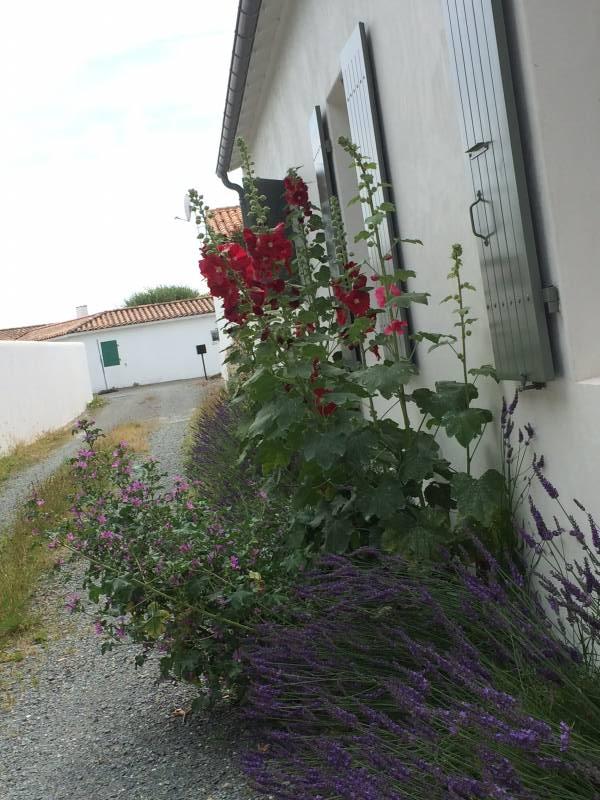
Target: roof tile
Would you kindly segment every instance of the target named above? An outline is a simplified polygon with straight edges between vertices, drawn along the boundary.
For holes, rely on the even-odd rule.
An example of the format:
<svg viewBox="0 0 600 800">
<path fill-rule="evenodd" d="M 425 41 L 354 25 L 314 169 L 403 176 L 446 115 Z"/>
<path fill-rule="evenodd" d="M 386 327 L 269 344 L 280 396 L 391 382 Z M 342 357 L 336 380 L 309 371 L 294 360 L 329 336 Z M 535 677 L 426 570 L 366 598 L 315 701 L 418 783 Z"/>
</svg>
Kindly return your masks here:
<svg viewBox="0 0 600 800">
<path fill-rule="evenodd" d="M 214 302 L 210 296 L 202 296 L 197 298 L 150 304 L 101 312 L 76 319 L 58 323 L 0 330 L 0 339 L 32 341 L 44 341 L 67 335 L 111 328 L 214 313 Z"/>
<path fill-rule="evenodd" d="M 216 232 L 229 237 L 243 229 L 243 222 L 241 208 L 238 206 L 228 206 L 209 210 L 208 223 Z"/>
</svg>

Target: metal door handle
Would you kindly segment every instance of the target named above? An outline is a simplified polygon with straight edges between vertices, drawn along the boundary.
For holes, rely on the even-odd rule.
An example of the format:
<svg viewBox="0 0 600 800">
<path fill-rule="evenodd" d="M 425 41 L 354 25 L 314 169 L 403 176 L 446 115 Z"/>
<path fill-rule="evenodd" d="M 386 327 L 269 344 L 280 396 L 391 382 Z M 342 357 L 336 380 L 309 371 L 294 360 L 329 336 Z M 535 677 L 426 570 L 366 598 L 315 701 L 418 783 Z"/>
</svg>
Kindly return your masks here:
<svg viewBox="0 0 600 800">
<path fill-rule="evenodd" d="M 469 206 L 469 212 L 471 224 L 472 231 L 474 235 L 478 238 L 482 239 L 485 246 L 489 246 L 489 237 L 495 232 L 493 231 L 485 235 L 477 231 L 475 225 L 474 212 L 474 208 L 481 202 L 485 202 L 481 190 L 476 192 L 477 199 Z"/>
</svg>

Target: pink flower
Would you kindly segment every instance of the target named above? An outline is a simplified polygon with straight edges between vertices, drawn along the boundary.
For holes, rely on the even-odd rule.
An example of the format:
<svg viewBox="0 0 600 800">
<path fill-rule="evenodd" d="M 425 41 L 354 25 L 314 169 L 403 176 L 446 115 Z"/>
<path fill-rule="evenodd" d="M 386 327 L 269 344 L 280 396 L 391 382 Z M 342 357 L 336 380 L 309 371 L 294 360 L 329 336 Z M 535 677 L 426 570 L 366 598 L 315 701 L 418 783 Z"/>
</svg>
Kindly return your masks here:
<svg viewBox="0 0 600 800">
<path fill-rule="evenodd" d="M 39 507 L 43 506 L 45 504 L 45 500 L 41 498 L 37 498 L 39 499 L 36 499 L 36 505 Z"/>
<path fill-rule="evenodd" d="M 384 328 L 384 335 L 391 335 L 395 333 L 401 335 L 405 333 L 409 324 L 403 320 L 394 319 L 391 323 Z"/>
<path fill-rule="evenodd" d="M 386 303 L 386 290 L 384 286 L 379 286 L 375 289 L 374 293 L 377 304 L 379 308 L 384 308 Z"/>
<path fill-rule="evenodd" d="M 68 609 L 69 613 L 73 613 L 79 605 L 80 601 L 80 595 L 76 593 L 73 593 L 68 596 L 64 607 Z"/>
<path fill-rule="evenodd" d="M 389 288 L 390 293 L 394 296 L 400 296 L 402 295 L 402 291 L 396 284 L 392 284 Z"/>
<path fill-rule="evenodd" d="M 233 555 L 230 558 L 230 564 L 233 570 L 239 570 L 240 568 L 239 560 L 237 556 Z"/>
<path fill-rule="evenodd" d="M 184 543 L 179 546 L 179 552 L 183 553 L 187 553 L 191 551 L 192 547 L 190 543 Z"/>
<path fill-rule="evenodd" d="M 104 629 L 100 621 L 96 621 L 94 624 L 93 628 L 96 635 L 100 636 L 104 633 Z"/>
</svg>

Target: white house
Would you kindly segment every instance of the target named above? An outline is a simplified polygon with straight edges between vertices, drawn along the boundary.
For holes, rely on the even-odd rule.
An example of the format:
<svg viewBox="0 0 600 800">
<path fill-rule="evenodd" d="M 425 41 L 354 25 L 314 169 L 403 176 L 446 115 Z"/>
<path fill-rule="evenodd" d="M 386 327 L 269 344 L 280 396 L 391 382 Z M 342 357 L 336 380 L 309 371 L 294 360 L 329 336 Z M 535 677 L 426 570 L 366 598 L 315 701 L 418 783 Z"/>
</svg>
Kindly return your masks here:
<svg viewBox="0 0 600 800">
<path fill-rule="evenodd" d="M 221 361 L 219 335 L 212 298 L 204 296 L 198 298 L 143 305 L 129 308 L 122 308 L 89 315 L 85 306 L 78 309 L 80 316 L 73 320 L 23 329 L 10 331 L 0 331 L 0 338 L 10 338 L 17 341 L 79 342 L 85 345 L 92 388 L 95 392 L 141 384 L 147 384 L 221 374 Z"/>
<path fill-rule="evenodd" d="M 424 248 L 409 245 L 393 248 L 396 262 L 418 272 L 410 288 L 431 293 L 430 306 L 415 306 L 411 321 L 414 330 L 451 331 L 455 318 L 439 301 L 448 293 L 446 284 L 451 244 L 463 243 L 466 278 L 479 289 L 472 305 L 480 323 L 471 345 L 472 364 L 495 363 L 503 380 L 499 390 L 490 385 L 482 401 L 497 410 L 501 392 L 510 397 L 521 386 L 520 419 L 534 425 L 550 479 L 568 496 L 594 503 L 600 474 L 600 349 L 598 331 L 600 283 L 598 220 L 600 176 L 600 0 L 358 0 L 240 0 L 217 171 L 229 187 L 228 172 L 240 166 L 235 137 L 245 138 L 261 178 L 282 180 L 288 167 L 298 165 L 315 202 L 326 209 L 330 194 L 339 196 L 348 230 L 356 230 L 362 208 L 346 204 L 356 193 L 356 177 L 337 141 L 341 134 L 349 137 L 380 166 L 381 176 L 391 183 L 396 212 L 385 220 L 379 232 L 387 243 L 396 235 L 423 239 Z M 419 384 L 431 387 L 435 380 L 457 377 L 442 350 L 427 356 L 418 352 Z M 479 470 L 498 463 L 497 431 L 490 431 L 486 445 L 478 450 Z"/>
</svg>

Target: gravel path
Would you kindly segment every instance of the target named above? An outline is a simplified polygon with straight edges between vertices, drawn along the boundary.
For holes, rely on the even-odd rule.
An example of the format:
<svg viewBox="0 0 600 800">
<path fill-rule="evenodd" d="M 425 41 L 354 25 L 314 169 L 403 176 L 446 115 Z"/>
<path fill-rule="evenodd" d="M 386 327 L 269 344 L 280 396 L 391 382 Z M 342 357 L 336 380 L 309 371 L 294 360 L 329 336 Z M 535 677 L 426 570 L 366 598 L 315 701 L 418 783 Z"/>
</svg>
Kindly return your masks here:
<svg viewBox="0 0 600 800">
<path fill-rule="evenodd" d="M 225 712 L 211 716 L 182 717 L 179 710 L 189 708 L 194 696 L 193 688 L 168 681 L 157 682 L 158 666 L 151 660 L 142 669 L 133 669 L 136 646 L 124 645 L 103 656 L 86 615 L 69 616 L 62 607 L 65 593 L 73 589 L 77 578 L 61 577 L 49 580 L 37 600 L 60 633 L 17 666 L 4 667 L 4 680 L 10 682 L 15 704 L 8 710 L 0 711 L 0 800 L 108 800 L 125 797 L 132 800 L 255 800 L 259 797 L 249 790 L 237 766 L 237 753 L 242 744 L 236 718 Z M 157 420 L 157 427 L 151 438 L 151 450 L 171 475 L 181 469 L 180 446 L 189 416 L 198 403 L 204 382 L 188 381 L 123 391 L 110 396 L 109 404 L 95 415 L 100 425 L 107 426 L 142 418 Z"/>
<path fill-rule="evenodd" d="M 202 379 L 178 381 L 126 389 L 104 395 L 106 406 L 88 413 L 103 430 L 109 430 L 118 425 L 131 421 L 156 420 L 158 427 L 151 440 L 151 446 L 157 458 L 161 459 L 165 470 L 172 474 L 180 469 L 179 458 L 180 444 L 190 417 L 206 387 L 206 382 Z M 12 476 L 0 486 L 0 530 L 9 523 L 15 508 L 30 495 L 32 486 L 44 480 L 56 470 L 65 460 L 73 455 L 80 445 L 79 436 L 74 438 L 55 450 L 44 460 Z"/>
</svg>

